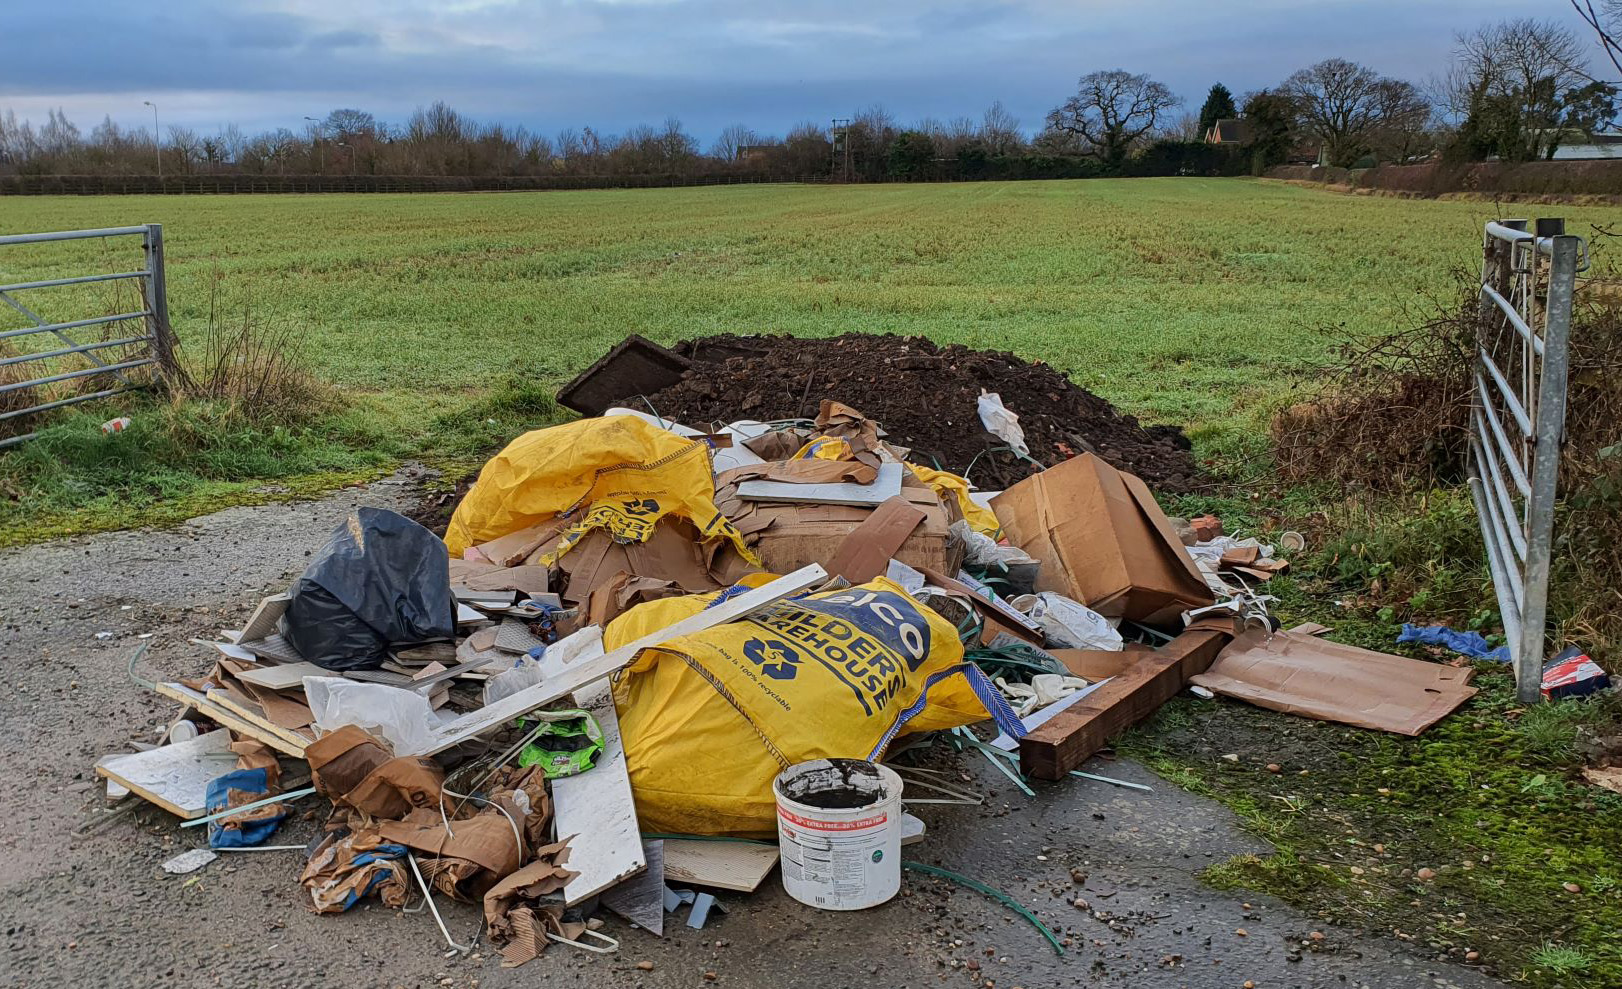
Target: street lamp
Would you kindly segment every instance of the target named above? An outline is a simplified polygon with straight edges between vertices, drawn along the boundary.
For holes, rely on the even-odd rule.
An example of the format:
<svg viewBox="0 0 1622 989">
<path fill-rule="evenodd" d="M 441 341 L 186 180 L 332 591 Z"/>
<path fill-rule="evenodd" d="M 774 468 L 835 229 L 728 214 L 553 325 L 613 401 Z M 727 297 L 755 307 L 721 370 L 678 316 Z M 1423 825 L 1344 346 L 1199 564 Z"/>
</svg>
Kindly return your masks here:
<svg viewBox="0 0 1622 989">
<path fill-rule="evenodd" d="M 350 160 L 350 173 L 351 177 L 356 176 L 356 159 L 355 155 L 356 151 L 355 147 L 347 142 L 340 141 L 335 143 L 339 147 L 348 149 L 347 153 Z"/>
<path fill-rule="evenodd" d="M 155 103 L 144 99 L 143 104 L 152 108 L 154 120 L 154 132 L 155 154 L 157 165 L 157 174 L 161 184 L 163 176 L 161 153 L 161 134 L 158 121 L 158 111 Z"/>
<path fill-rule="evenodd" d="M 324 174 L 324 145 L 322 142 L 324 135 L 324 129 L 321 121 L 316 118 L 309 116 L 304 116 L 303 119 L 311 122 L 316 125 L 314 129 L 316 136 L 316 141 L 318 152 L 318 170 L 320 174 Z"/>
</svg>

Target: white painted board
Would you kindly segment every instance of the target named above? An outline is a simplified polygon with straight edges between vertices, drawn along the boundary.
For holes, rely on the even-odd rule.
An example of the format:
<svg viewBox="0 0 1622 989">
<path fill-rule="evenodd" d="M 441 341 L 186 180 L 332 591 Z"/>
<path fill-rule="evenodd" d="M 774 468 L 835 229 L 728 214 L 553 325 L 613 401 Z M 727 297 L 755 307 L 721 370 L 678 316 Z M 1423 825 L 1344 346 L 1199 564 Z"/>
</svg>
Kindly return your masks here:
<svg viewBox="0 0 1622 989">
<path fill-rule="evenodd" d="M 206 813 L 206 787 L 210 781 L 229 772 L 235 767 L 237 756 L 229 750 L 230 738 L 228 731 L 215 730 L 189 740 L 136 753 L 111 755 L 98 761 L 94 769 L 98 774 L 127 788 L 133 793 L 186 819 L 201 817 Z"/>
<path fill-rule="evenodd" d="M 551 780 L 556 833 L 569 841 L 568 867 L 578 873 L 564 886 L 565 906 L 571 906 L 603 892 L 645 869 L 647 864 L 642 844 L 611 688 L 605 679 L 574 693 L 575 705 L 593 714 L 603 734 L 603 746 L 592 769 L 583 773 Z"/>
<path fill-rule="evenodd" d="M 807 484 L 767 480 L 744 481 L 738 485 L 737 493 L 740 498 L 757 501 L 787 503 L 812 503 L 859 506 L 876 506 L 900 494 L 904 467 L 901 463 L 884 463 L 879 466 L 874 482 L 867 484 L 843 483 L 821 484 Z"/>
</svg>

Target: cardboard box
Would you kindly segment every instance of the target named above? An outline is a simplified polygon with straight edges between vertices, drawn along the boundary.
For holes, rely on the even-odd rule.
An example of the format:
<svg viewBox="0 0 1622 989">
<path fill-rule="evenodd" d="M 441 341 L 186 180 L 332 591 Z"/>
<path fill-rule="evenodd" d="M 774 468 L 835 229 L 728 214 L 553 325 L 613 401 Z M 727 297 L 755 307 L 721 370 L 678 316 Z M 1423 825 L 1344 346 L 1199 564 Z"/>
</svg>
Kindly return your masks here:
<svg viewBox="0 0 1622 989">
<path fill-rule="evenodd" d="M 847 537 L 874 513 L 873 507 L 818 504 L 778 504 L 747 501 L 736 496 L 736 485 L 725 471 L 718 479 L 717 507 L 734 523 L 760 558 L 767 573 L 785 574 L 811 563 L 826 564 L 835 557 Z M 954 501 L 944 500 L 928 487 L 916 482 L 903 484 L 900 495 L 925 515 L 896 552 L 894 558 L 915 568 L 955 574 L 962 564 L 965 547 L 950 531 L 950 525 L 961 517 Z M 710 570 L 725 583 L 761 569 L 749 565 L 735 550 L 723 544 Z"/>
<path fill-rule="evenodd" d="M 1008 541 L 1042 562 L 1035 587 L 1064 594 L 1109 617 L 1122 617 L 1150 625 L 1180 628 L 1181 612 L 1213 603 L 1210 590 L 1167 519 L 1140 478 L 1118 471 L 1093 454 L 1084 454 L 1017 483 L 991 501 Z"/>
</svg>

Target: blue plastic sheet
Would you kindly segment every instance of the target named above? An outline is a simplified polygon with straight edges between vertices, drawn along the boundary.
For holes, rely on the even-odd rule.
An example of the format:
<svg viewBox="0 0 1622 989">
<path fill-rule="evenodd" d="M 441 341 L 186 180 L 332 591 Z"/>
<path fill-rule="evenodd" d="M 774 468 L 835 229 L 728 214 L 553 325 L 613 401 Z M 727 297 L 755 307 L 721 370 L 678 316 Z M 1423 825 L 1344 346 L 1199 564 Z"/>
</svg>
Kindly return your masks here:
<svg viewBox="0 0 1622 989">
<path fill-rule="evenodd" d="M 272 804 L 246 813 L 246 819 L 240 816 L 211 821 L 208 825 L 208 840 L 210 848 L 249 847 L 261 844 L 271 836 L 289 812 L 285 804 Z M 249 794 L 254 800 L 270 796 L 267 768 L 236 769 L 208 783 L 205 795 L 207 809 L 211 814 L 230 809 L 230 793 Z"/>
<path fill-rule="evenodd" d="M 1472 658 L 1501 662 L 1509 662 L 1511 657 L 1507 646 L 1492 648 L 1480 634 L 1473 631 L 1461 632 L 1444 625 L 1421 627 L 1405 622 L 1396 639 L 1396 643 L 1416 643 L 1422 645 L 1443 647 Z"/>
</svg>

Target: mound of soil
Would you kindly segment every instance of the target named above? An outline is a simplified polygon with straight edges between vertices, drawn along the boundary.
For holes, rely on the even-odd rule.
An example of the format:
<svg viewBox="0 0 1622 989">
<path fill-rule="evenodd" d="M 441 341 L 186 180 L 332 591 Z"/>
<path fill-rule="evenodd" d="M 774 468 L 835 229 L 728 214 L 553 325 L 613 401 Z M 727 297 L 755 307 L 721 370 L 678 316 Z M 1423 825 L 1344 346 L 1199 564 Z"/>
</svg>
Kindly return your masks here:
<svg viewBox="0 0 1622 989">
<path fill-rule="evenodd" d="M 914 450 L 913 460 L 969 476 L 976 485 L 989 491 L 1004 488 L 1037 471 L 1032 464 L 1010 453 L 995 451 L 1006 444 L 982 428 L 975 403 L 982 390 L 996 392 L 1018 417 L 1033 459 L 1048 467 L 1086 451 L 1144 479 L 1152 488 L 1169 493 L 1188 492 L 1204 481 L 1180 428 L 1165 426 L 1146 427 L 1044 363 L 1029 363 L 1009 353 L 971 350 L 961 345 L 938 346 L 926 338 L 891 335 L 848 334 L 834 338 L 804 339 L 782 336 L 717 336 L 684 341 L 672 348 L 696 364 L 681 382 L 647 397 L 659 415 L 696 426 L 748 418 L 766 421 L 814 417 L 823 398 L 844 402 L 880 424 L 890 443 Z"/>
</svg>

